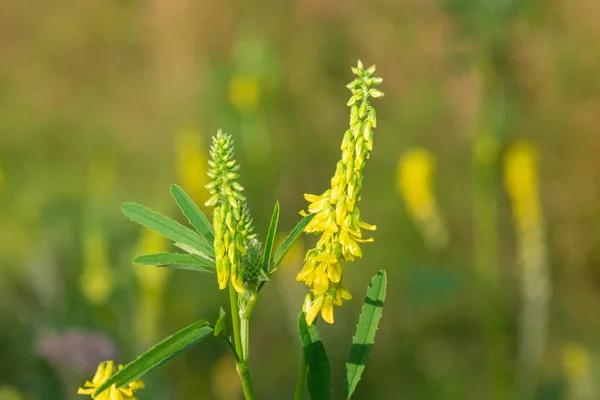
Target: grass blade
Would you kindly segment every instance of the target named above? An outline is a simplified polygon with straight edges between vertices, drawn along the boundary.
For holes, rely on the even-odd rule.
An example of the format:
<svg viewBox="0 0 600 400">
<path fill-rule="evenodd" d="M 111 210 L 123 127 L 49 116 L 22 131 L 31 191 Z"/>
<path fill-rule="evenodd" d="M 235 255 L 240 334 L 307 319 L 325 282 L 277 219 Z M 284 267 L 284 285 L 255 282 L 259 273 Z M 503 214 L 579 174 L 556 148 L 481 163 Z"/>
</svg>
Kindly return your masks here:
<svg viewBox="0 0 600 400">
<path fill-rule="evenodd" d="M 301 312 L 298 319 L 298 329 L 302 345 L 305 358 L 308 366 L 307 381 L 307 385 L 311 400 L 330 400 L 332 395 L 331 386 L 331 367 L 328 359 L 327 354 L 315 324 L 308 326 L 306 323 L 306 314 Z"/>
<path fill-rule="evenodd" d="M 184 190 L 179 186 L 175 184 L 171 186 L 171 193 L 181 210 L 188 220 L 204 238 L 209 246 L 212 246 L 214 242 L 214 231 L 212 226 L 206 216 Z"/>
<path fill-rule="evenodd" d="M 382 315 L 383 306 L 385 301 L 387 280 L 385 271 L 381 270 L 372 278 L 359 319 L 356 333 L 353 339 L 352 345 L 350 350 L 349 361 L 346 365 L 346 380 L 344 386 L 345 397 L 349 400 L 354 392 L 363 372 L 374 342 L 375 335 Z"/>
<path fill-rule="evenodd" d="M 269 270 L 269 265 L 271 260 L 271 256 L 277 228 L 279 216 L 280 207 L 277 201 L 270 221 L 270 224 L 265 243 L 263 258 L 263 266 L 262 268 L 265 274 L 268 274 Z"/>
<path fill-rule="evenodd" d="M 210 257 L 214 257 L 214 251 L 212 247 L 208 245 L 202 236 L 188 228 L 165 216 L 136 203 L 126 203 L 121 207 L 124 214 L 133 221 L 159 233 L 163 236 L 177 242 L 185 244 Z"/>
<path fill-rule="evenodd" d="M 124 386 L 130 382 L 140 378 L 155 368 L 159 366 L 200 341 L 212 333 L 213 329 L 207 321 L 203 320 L 199 320 L 165 339 L 147 351 L 118 371 L 98 387 L 94 395 L 95 398 L 102 392 L 114 384 L 118 387 Z"/>
<path fill-rule="evenodd" d="M 172 253 L 158 253 L 156 254 L 150 254 L 137 257 L 134 261 L 134 263 L 145 265 L 164 267 L 168 267 L 178 269 L 184 269 L 202 272 L 215 273 L 215 265 L 207 260 L 196 257 L 190 254 Z"/>
<path fill-rule="evenodd" d="M 275 270 L 291 247 L 294 242 L 299 236 L 302 232 L 308 223 L 314 218 L 315 214 L 310 214 L 303 218 L 294 228 L 279 247 L 277 250 L 273 259 L 273 270 Z"/>
</svg>

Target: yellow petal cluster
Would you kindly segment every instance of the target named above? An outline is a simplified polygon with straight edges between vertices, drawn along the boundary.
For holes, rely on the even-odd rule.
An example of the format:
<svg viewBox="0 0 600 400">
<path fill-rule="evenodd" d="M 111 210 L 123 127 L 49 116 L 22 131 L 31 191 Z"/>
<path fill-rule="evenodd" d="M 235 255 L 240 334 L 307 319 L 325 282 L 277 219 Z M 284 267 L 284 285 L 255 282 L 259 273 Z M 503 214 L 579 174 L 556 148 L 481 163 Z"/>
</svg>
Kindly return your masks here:
<svg viewBox="0 0 600 400">
<path fill-rule="evenodd" d="M 133 381 L 123 387 L 117 388 L 115 384 L 114 384 L 98 395 L 94 397 L 94 392 L 115 372 L 114 363 L 113 361 L 106 361 L 100 363 L 92 381 L 86 381 L 84 385 L 78 389 L 78 394 L 91 396 L 94 400 L 137 400 L 133 393 L 137 390 L 144 388 L 144 383 L 140 380 Z M 122 365 L 119 365 L 118 369 L 122 369 Z"/>
<path fill-rule="evenodd" d="M 357 78 L 346 86 L 353 92 L 347 105 L 351 107 L 350 118 L 350 128 L 345 133 L 341 146 L 342 154 L 341 160 L 337 164 L 335 174 L 331 180 L 331 188 L 320 195 L 304 194 L 305 199 L 309 202 L 308 213 L 302 211 L 301 215 L 315 214 L 304 232 L 322 235 L 314 249 L 309 250 L 306 255 L 304 266 L 295 280 L 306 283 L 310 289 L 306 297 L 304 308 L 307 323 L 311 325 L 319 313 L 326 322 L 334 323 L 333 305 L 339 305 L 353 296 L 342 286 L 343 271 L 342 262 L 351 261 L 358 257 L 363 257 L 359 242 L 371 242 L 373 238 L 363 239 L 361 229 L 374 230 L 376 226 L 368 224 L 361 220 L 360 211 L 356 205 L 361 198 L 363 174 L 364 169 L 373 147 L 373 129 L 377 124 L 375 109 L 370 106 L 370 98 L 378 98 L 383 96 L 382 92 L 369 86 L 381 83 L 381 78 L 372 77 L 376 67 L 365 69 L 359 60 L 357 68 L 351 68 Z"/>
</svg>

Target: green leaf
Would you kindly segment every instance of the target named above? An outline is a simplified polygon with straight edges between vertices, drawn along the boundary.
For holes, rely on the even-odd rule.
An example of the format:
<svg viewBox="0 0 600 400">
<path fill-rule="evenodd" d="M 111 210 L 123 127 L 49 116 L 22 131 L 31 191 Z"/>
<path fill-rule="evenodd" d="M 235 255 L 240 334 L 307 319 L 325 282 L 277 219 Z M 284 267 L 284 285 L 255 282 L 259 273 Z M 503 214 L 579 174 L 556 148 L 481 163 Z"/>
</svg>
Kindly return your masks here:
<svg viewBox="0 0 600 400">
<path fill-rule="evenodd" d="M 175 184 L 171 186 L 171 193 L 181 210 L 188 220 L 205 239 L 209 246 L 213 247 L 214 239 L 214 231 L 212 226 L 206 216 L 184 190 L 178 185 Z"/>
<path fill-rule="evenodd" d="M 121 207 L 124 214 L 133 221 L 159 233 L 163 236 L 172 240 L 189 246 L 210 257 L 214 257 L 214 251 L 212 247 L 207 245 L 203 237 L 197 233 L 173 220 L 165 216 L 136 203 L 126 203 Z"/>
<path fill-rule="evenodd" d="M 277 228 L 279 216 L 280 207 L 278 202 L 276 202 L 270 222 L 270 224 L 265 243 L 263 258 L 263 265 L 262 269 L 264 273 L 269 273 L 269 265 L 271 260 L 271 256 Z"/>
<path fill-rule="evenodd" d="M 114 384 L 119 388 L 131 382 L 140 378 L 149 372 L 197 343 L 209 335 L 214 330 L 206 320 L 199 320 L 165 339 L 119 370 L 102 384 L 98 388 L 94 394 L 95 397 Z"/>
<path fill-rule="evenodd" d="M 213 266 L 215 265 L 215 261 L 214 256 L 212 257 L 207 254 L 204 253 L 189 245 L 183 243 L 177 242 L 175 242 L 174 245 L 175 246 L 182 250 L 203 260 L 204 260 Z"/>
<path fill-rule="evenodd" d="M 155 254 L 150 254 L 137 257 L 134 262 L 138 264 L 173 268 L 191 270 L 200 272 L 215 273 L 215 267 L 214 263 L 204 259 L 202 259 L 190 254 L 172 253 L 159 253 Z"/>
<path fill-rule="evenodd" d="M 344 386 L 345 397 L 349 400 L 354 392 L 364 370 L 367 361 L 370 355 L 378 325 L 381 319 L 383 307 L 386 295 L 386 284 L 387 286 L 386 272 L 382 269 L 372 278 L 359 319 L 357 330 L 352 343 L 349 356 L 349 361 L 346 365 L 346 380 Z"/>
<path fill-rule="evenodd" d="M 302 345 L 305 358 L 308 366 L 307 381 L 307 385 L 310 396 L 312 400 L 330 400 L 332 395 L 331 386 L 331 368 L 324 345 L 320 337 L 315 322 L 310 327 L 306 323 L 306 316 L 305 312 L 301 312 L 298 319 L 298 329 Z"/>
<path fill-rule="evenodd" d="M 217 336 L 224 330 L 225 326 L 225 320 L 226 314 L 222 307 L 221 306 L 219 313 L 219 317 L 214 326 L 214 336 Z"/>
<path fill-rule="evenodd" d="M 308 223 L 314 218 L 315 214 L 310 214 L 303 218 L 294 228 L 279 247 L 277 250 L 273 259 L 273 270 L 275 270 L 291 247 L 294 242 L 299 236 Z"/>
</svg>

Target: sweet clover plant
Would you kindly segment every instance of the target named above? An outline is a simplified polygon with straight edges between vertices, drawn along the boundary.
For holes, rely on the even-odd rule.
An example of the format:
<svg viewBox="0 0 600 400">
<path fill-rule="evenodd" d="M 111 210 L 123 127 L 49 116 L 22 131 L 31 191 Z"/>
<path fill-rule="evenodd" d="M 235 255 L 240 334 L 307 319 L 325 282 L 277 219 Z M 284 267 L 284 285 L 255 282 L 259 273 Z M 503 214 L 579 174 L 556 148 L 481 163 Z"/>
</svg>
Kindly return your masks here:
<svg viewBox="0 0 600 400">
<path fill-rule="evenodd" d="M 334 306 L 341 306 L 344 300 L 350 300 L 352 296 L 342 283 L 346 264 L 363 255 L 359 243 L 372 242 L 373 238 L 364 238 L 362 230 L 374 230 L 376 226 L 363 222 L 358 204 L 361 200 L 364 170 L 373 148 L 373 134 L 378 122 L 370 100 L 382 97 L 383 93 L 376 88 L 383 80 L 374 76 L 375 66 L 365 69 L 359 60 L 357 67 L 351 69 L 356 78 L 346 86 L 353 93 L 347 104 L 350 108 L 349 128 L 344 135 L 341 147 L 342 152 L 329 188 L 319 195 L 308 194 L 304 196 L 309 203 L 307 211 L 301 211 L 302 218 L 278 248 L 274 247 L 280 211 L 279 203 L 275 204 L 268 231 L 262 241 L 255 232 L 252 215 L 238 179 L 240 166 L 234 160 L 234 143 L 232 137 L 220 131 L 214 136 L 210 152 L 208 189 L 211 195 L 205 206 L 214 208 L 211 222 L 180 186 L 172 185 L 171 193 L 191 227 L 186 226 L 134 202 L 123 204 L 122 211 L 129 219 L 170 239 L 181 252 L 142 255 L 134 260 L 139 264 L 188 270 L 215 275 L 218 288 L 229 292 L 230 331 L 225 327 L 226 312 L 221 307 L 219 319 L 213 322 L 201 319 L 168 337 L 126 365 L 116 367 L 113 361 L 102 362 L 92 380 L 84 383 L 77 393 L 101 400 L 136 400 L 136 391 L 145 387 L 141 377 L 199 342 L 213 338 L 221 341 L 232 352 L 246 400 L 256 399 L 250 372 L 250 322 L 261 293 L 294 242 L 303 232 L 320 236 L 314 248 L 307 251 L 303 267 L 295 279 L 309 286 L 303 306 L 299 304 L 298 331 L 303 350 L 294 399 L 302 399 L 305 384 L 312 400 L 332 398 L 331 369 L 324 346 L 317 329 L 317 317 L 330 324 L 334 324 Z M 346 366 L 346 378 L 343 390 L 346 398 L 351 398 L 359 381 L 370 353 L 381 316 L 386 292 L 386 273 L 382 270 L 374 276 L 368 289 Z"/>
</svg>

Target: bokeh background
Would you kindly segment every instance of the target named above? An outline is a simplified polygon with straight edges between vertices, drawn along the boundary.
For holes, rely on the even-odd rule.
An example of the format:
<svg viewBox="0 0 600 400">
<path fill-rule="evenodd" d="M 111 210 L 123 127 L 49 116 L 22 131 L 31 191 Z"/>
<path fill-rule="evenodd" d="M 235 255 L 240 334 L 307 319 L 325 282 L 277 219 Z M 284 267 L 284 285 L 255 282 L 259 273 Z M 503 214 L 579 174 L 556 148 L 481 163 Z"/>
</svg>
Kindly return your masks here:
<svg viewBox="0 0 600 400">
<path fill-rule="evenodd" d="M 280 232 L 292 229 L 306 203 L 301 195 L 325 191 L 340 155 L 339 144 L 347 126 L 350 70 L 357 60 L 376 65 L 386 97 L 373 103 L 379 112 L 374 151 L 367 167 L 361 209 L 365 221 L 378 225 L 374 243 L 364 244 L 364 258 L 346 267 L 345 282 L 356 298 L 336 310 L 336 324 L 320 327 L 333 367 L 335 398 L 340 398 L 348 349 L 369 277 L 382 268 L 389 273 L 388 299 L 373 352 L 355 399 L 600 399 L 600 266 L 600 46 L 600 4 L 595 0 L 373 0 L 230 1 L 150 0 L 73 1 L 8 0 L 0 3 L 0 399 L 76 399 L 76 389 L 107 357 L 127 362 L 155 342 L 199 318 L 215 319 L 226 300 L 211 276 L 132 265 L 135 255 L 168 249 L 168 243 L 133 224 L 119 212 L 123 201 L 136 201 L 181 220 L 169 193 L 169 184 L 179 182 L 201 204 L 207 199 L 206 157 L 211 136 L 220 127 L 234 136 L 244 184 L 259 232 L 263 238 L 276 199 L 281 205 Z M 306 288 L 293 280 L 313 239 L 307 236 L 291 252 L 261 298 L 253 319 L 252 372 L 259 399 L 291 399 L 300 354 L 295 325 Z M 222 344 L 203 343 L 149 375 L 140 399 L 240 399 L 234 364 Z"/>
</svg>

